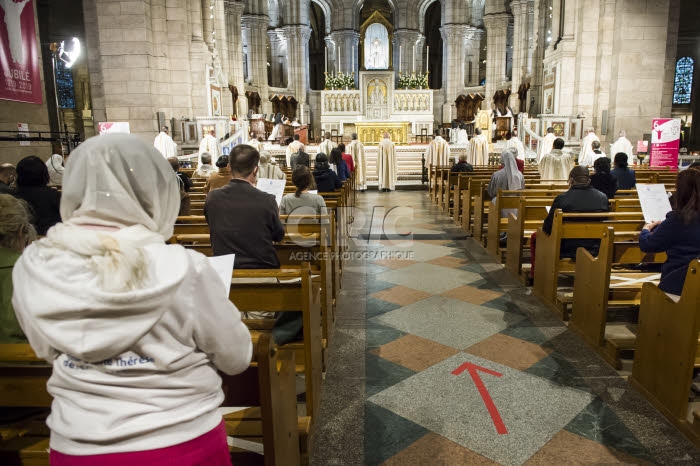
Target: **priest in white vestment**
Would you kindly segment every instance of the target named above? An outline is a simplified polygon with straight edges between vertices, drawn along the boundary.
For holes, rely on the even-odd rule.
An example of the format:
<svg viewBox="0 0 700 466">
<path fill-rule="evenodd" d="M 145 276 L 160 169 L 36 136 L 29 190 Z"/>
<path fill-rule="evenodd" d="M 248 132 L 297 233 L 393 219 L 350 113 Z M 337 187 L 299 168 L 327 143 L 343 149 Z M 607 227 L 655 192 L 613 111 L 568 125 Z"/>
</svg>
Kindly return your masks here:
<svg viewBox="0 0 700 466">
<path fill-rule="evenodd" d="M 593 141 L 601 142 L 594 131 L 594 127 L 589 127 L 591 128 L 586 129 L 586 133 L 583 139 L 582 139 L 580 151 L 578 159 L 578 164 L 585 166 L 592 167 L 595 159 L 592 147 L 591 146 Z"/>
<path fill-rule="evenodd" d="M 218 159 L 222 154 L 221 148 L 218 140 L 215 135 L 215 130 L 210 130 L 204 137 L 200 142 L 199 149 L 198 166 L 203 164 L 201 157 L 203 153 L 209 153 L 214 161 L 218 160 Z"/>
<path fill-rule="evenodd" d="M 352 156 L 355 169 L 355 174 L 357 178 L 357 186 L 361 191 L 365 191 L 367 188 L 366 176 L 367 166 L 363 144 L 357 139 L 358 135 L 354 132 L 351 137 L 352 139 L 351 143 L 347 147 L 348 152 Z"/>
<path fill-rule="evenodd" d="M 489 144 L 486 137 L 480 128 L 475 128 L 474 134 L 467 147 L 467 161 L 474 167 L 488 164 L 489 158 Z"/>
<path fill-rule="evenodd" d="M 524 161 L 525 159 L 525 151 L 523 143 L 517 137 L 513 137 L 511 132 L 509 130 L 506 134 L 506 138 L 505 143 L 503 147 L 504 150 L 508 148 L 512 148 L 516 149 L 517 153 L 517 158 Z"/>
<path fill-rule="evenodd" d="M 330 155 L 330 153 L 336 146 L 336 144 L 331 140 L 331 136 L 329 132 L 325 133 L 324 137 L 319 147 L 319 153 L 321 152 L 327 154 L 325 155 Z"/>
<path fill-rule="evenodd" d="M 287 146 L 286 151 L 286 166 L 291 168 L 291 155 L 296 154 L 303 145 L 300 141 L 300 136 L 297 134 L 294 135 L 294 140 Z"/>
<path fill-rule="evenodd" d="M 260 154 L 258 176 L 260 178 L 282 180 L 286 178 L 285 174 L 282 171 L 277 165 L 274 159 L 269 151 L 263 150 Z"/>
<path fill-rule="evenodd" d="M 247 142 L 247 144 L 253 147 L 259 152 L 260 152 L 265 149 L 264 148 L 262 137 L 258 137 L 257 139 L 252 139 Z"/>
<path fill-rule="evenodd" d="M 554 128 L 548 126 L 547 133 L 544 137 L 540 142 L 538 149 L 538 164 L 544 155 L 549 154 L 552 150 L 555 139 L 557 139 L 554 133 Z"/>
<path fill-rule="evenodd" d="M 385 131 L 384 137 L 378 146 L 377 166 L 378 184 L 378 189 L 381 191 L 387 191 L 394 190 L 397 182 L 397 166 L 396 153 L 394 144 L 389 138 L 389 133 Z"/>
<path fill-rule="evenodd" d="M 465 125 L 461 125 L 459 129 L 457 131 L 457 139 L 456 144 L 458 145 L 465 146 L 467 145 L 469 140 Z"/>
<path fill-rule="evenodd" d="M 626 133 L 624 129 L 619 132 L 619 137 L 610 147 L 610 155 L 612 159 L 618 153 L 625 153 L 630 159 L 633 155 L 633 146 L 631 142 L 626 138 Z"/>
<path fill-rule="evenodd" d="M 154 141 L 154 146 L 166 159 L 172 157 L 177 157 L 178 150 L 177 145 L 169 135 L 169 129 L 167 126 L 163 126 L 160 133 L 156 137 Z"/>
<path fill-rule="evenodd" d="M 439 130 L 435 130 L 433 139 L 428 146 L 425 155 L 426 161 L 424 166 L 429 167 L 432 165 L 439 166 L 446 166 L 450 165 L 450 147 L 446 140 L 439 135 Z"/>
<path fill-rule="evenodd" d="M 553 149 L 547 154 L 543 156 L 539 163 L 538 168 L 541 180 L 554 181 L 567 181 L 571 170 L 575 165 L 573 158 L 567 153 L 563 153 L 562 149 L 564 148 L 565 142 L 562 138 L 556 138 L 553 143 Z"/>
</svg>

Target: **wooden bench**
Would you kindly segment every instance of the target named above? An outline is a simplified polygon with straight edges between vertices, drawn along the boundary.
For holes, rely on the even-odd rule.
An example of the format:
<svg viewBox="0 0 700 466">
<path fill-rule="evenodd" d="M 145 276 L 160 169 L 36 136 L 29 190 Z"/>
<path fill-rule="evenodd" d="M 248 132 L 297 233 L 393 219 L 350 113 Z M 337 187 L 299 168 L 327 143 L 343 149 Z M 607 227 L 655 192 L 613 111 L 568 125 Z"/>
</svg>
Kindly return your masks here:
<svg viewBox="0 0 700 466">
<path fill-rule="evenodd" d="M 553 197 L 532 197 L 528 194 L 521 194 L 517 216 L 511 212 L 508 217 L 506 258 L 505 267 L 518 277 L 522 283 L 528 283 L 530 279 L 530 265 L 524 263 L 525 251 L 529 250 L 531 236 L 542 224 L 548 214 L 547 208 L 552 206 Z"/>
<path fill-rule="evenodd" d="M 700 260 L 696 259 L 690 262 L 680 300 L 676 303 L 655 285 L 647 282 L 643 286 L 633 369 L 629 382 L 700 448 L 700 415 L 696 412 L 692 414 L 693 420 L 689 420 L 688 403 L 694 368 L 698 367 L 700 356 L 698 337 L 700 330 Z"/>
</svg>

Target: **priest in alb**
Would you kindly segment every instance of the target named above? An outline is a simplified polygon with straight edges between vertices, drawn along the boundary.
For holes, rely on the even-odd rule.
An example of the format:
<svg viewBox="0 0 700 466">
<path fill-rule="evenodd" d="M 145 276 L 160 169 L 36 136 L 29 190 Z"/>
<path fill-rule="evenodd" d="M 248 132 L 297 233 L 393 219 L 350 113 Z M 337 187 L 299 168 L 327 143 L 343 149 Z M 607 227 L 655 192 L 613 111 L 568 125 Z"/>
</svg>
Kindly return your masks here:
<svg viewBox="0 0 700 466">
<path fill-rule="evenodd" d="M 287 146 L 286 151 L 286 166 L 291 168 L 291 155 L 296 154 L 303 145 L 300 141 L 300 137 L 299 134 L 294 134 L 293 141 Z"/>
<path fill-rule="evenodd" d="M 357 185 L 360 190 L 364 192 L 367 188 L 366 176 L 367 166 L 363 144 L 357 139 L 358 135 L 354 132 L 351 137 L 352 139 L 351 143 L 346 147 L 352 157 L 355 168 L 355 174 L 357 178 Z"/>
<path fill-rule="evenodd" d="M 247 144 L 253 147 L 259 152 L 260 152 L 265 149 L 264 148 L 262 137 L 258 137 L 257 139 L 250 139 Z"/>
<path fill-rule="evenodd" d="M 439 166 L 445 166 L 449 165 L 450 153 L 450 147 L 446 140 L 441 137 L 438 130 L 435 130 L 433 139 L 426 150 L 425 155 L 426 161 L 424 166 L 429 167 L 432 165 Z"/>
<path fill-rule="evenodd" d="M 471 165 L 476 166 L 487 165 L 489 160 L 489 145 L 487 140 L 480 128 L 475 128 L 474 134 L 467 147 L 467 153 L 468 161 Z"/>
<path fill-rule="evenodd" d="M 389 138 L 389 133 L 384 131 L 384 137 L 378 146 L 377 170 L 378 180 L 378 189 L 381 191 L 389 191 L 395 189 L 397 178 L 397 165 L 395 148 L 394 144 Z"/>
<path fill-rule="evenodd" d="M 524 161 L 525 159 L 525 151 L 524 146 L 521 141 L 517 137 L 513 137 L 511 131 L 507 131 L 505 136 L 506 140 L 503 149 L 512 148 L 516 149 L 517 153 L 517 159 Z"/>
<path fill-rule="evenodd" d="M 221 148 L 218 140 L 215 135 L 215 130 L 210 130 L 204 137 L 201 141 L 199 147 L 199 151 L 198 166 L 202 166 L 202 161 L 201 156 L 203 153 L 207 153 L 211 154 L 213 161 L 216 161 L 222 154 Z"/>
<path fill-rule="evenodd" d="M 177 145 L 169 135 L 169 129 L 167 126 L 163 126 L 160 133 L 156 137 L 154 141 L 154 146 L 166 159 L 172 157 L 177 157 L 178 150 Z"/>
<path fill-rule="evenodd" d="M 553 149 L 547 154 L 543 156 L 538 165 L 541 180 L 554 181 L 567 181 L 571 170 L 575 165 L 574 161 L 571 155 L 562 151 L 565 144 L 564 140 L 560 138 L 556 138 L 553 143 Z"/>
<path fill-rule="evenodd" d="M 330 133 L 326 132 L 322 141 L 319 147 L 319 153 L 325 153 L 326 155 L 330 155 L 330 153 L 336 146 L 336 144 L 331 140 L 331 136 Z"/>
<path fill-rule="evenodd" d="M 538 164 L 544 156 L 552 151 L 553 147 L 554 140 L 557 139 L 554 133 L 554 128 L 548 126 L 547 133 L 542 140 L 538 148 Z"/>
<path fill-rule="evenodd" d="M 610 147 L 610 157 L 614 158 L 617 153 L 625 153 L 630 159 L 633 155 L 633 146 L 631 142 L 626 138 L 626 133 L 624 129 L 619 132 L 619 137 Z"/>
<path fill-rule="evenodd" d="M 593 127 L 589 127 L 591 128 L 586 129 L 584 138 L 582 139 L 581 146 L 578 159 L 578 164 L 585 166 L 592 167 L 596 156 L 593 151 L 592 144 L 593 141 L 597 141 L 600 142 L 599 139 L 595 133 Z"/>
</svg>

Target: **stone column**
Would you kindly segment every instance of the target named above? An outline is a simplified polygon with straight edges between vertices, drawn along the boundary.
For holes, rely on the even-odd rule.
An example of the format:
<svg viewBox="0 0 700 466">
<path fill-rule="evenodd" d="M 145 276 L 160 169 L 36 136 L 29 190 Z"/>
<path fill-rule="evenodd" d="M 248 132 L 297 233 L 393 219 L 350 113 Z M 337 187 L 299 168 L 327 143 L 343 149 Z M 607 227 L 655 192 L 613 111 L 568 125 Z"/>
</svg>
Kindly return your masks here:
<svg viewBox="0 0 700 466">
<path fill-rule="evenodd" d="M 484 14 L 484 21 L 487 37 L 487 44 L 485 100 L 487 108 L 491 106 L 495 92 L 504 85 L 507 80 L 506 75 L 507 37 L 508 26 L 510 19 L 510 14 L 506 13 Z"/>
<path fill-rule="evenodd" d="M 246 15 L 241 16 L 241 21 L 242 27 L 248 40 L 248 66 L 249 80 L 253 86 L 257 87 L 262 103 L 262 113 L 269 113 L 273 110 L 269 99 L 269 89 L 267 77 L 267 55 L 266 51 L 267 41 L 267 26 L 269 23 L 269 17 L 265 15 Z"/>
<path fill-rule="evenodd" d="M 213 26 L 212 11 L 210 8 L 211 4 L 211 0 L 201 0 L 201 8 L 202 22 L 203 40 L 207 45 L 210 50 L 213 48 L 212 35 Z"/>
<path fill-rule="evenodd" d="M 243 68 L 243 43 L 241 23 L 241 16 L 245 5 L 243 1 L 228 0 L 226 3 L 226 22 L 230 68 L 229 81 L 237 90 L 239 94 L 237 104 L 237 108 L 233 108 L 233 113 L 241 116 L 247 114 L 247 99 L 245 95 L 245 86 Z"/>
<path fill-rule="evenodd" d="M 333 62 L 330 61 L 331 57 L 329 55 L 329 71 L 337 72 L 341 71 L 345 74 L 355 71 L 359 68 L 358 59 L 358 55 L 359 33 L 353 30 L 340 30 L 331 32 L 326 39 L 327 44 L 329 40 L 333 43 Z M 355 55 L 355 70 L 353 70 L 352 62 L 353 48 Z"/>
<path fill-rule="evenodd" d="M 479 79 L 480 59 L 481 45 L 484 32 L 480 29 L 473 29 L 471 36 L 465 40 L 465 46 L 469 51 L 466 58 L 465 67 L 465 83 L 469 86 L 479 86 Z M 471 64 L 471 77 L 469 74 L 469 64 Z"/>
<path fill-rule="evenodd" d="M 422 34 L 419 33 L 416 43 L 416 71 L 421 73 L 425 73 L 426 69 L 425 67 L 427 54 L 426 43 L 426 37 Z"/>
<path fill-rule="evenodd" d="M 415 70 L 416 74 L 421 71 L 420 63 L 423 53 L 422 48 L 417 47 L 419 40 L 422 36 L 417 30 L 409 29 L 397 29 L 394 33 L 394 55 L 395 59 L 394 64 L 394 69 L 399 73 L 410 74 Z"/>
<path fill-rule="evenodd" d="M 282 67 L 280 63 L 280 54 L 279 50 L 281 41 L 276 30 L 271 29 L 266 32 L 269 38 L 270 48 L 270 76 L 271 78 L 268 84 L 273 87 L 282 87 Z"/>
<path fill-rule="evenodd" d="M 445 98 L 445 104 L 452 105 L 457 96 L 457 92 L 463 87 L 464 81 L 464 62 L 465 58 L 464 49 L 464 45 L 467 38 L 470 26 L 463 24 L 445 24 L 440 29 L 443 41 L 443 87 Z"/>
<path fill-rule="evenodd" d="M 324 72 L 326 72 L 329 74 L 336 73 L 338 68 L 337 61 L 336 44 L 330 35 L 326 35 L 324 39 L 325 44 L 324 57 L 324 67 L 327 60 L 327 69 L 324 68 Z"/>
<path fill-rule="evenodd" d="M 311 30 L 308 26 L 302 25 L 293 25 L 291 26 L 283 26 L 282 29 L 287 40 L 288 50 L 294 52 L 288 54 L 289 58 L 288 67 L 288 88 L 292 90 L 298 103 L 298 110 L 297 115 L 302 124 L 309 122 L 307 95 L 309 84 L 308 44 L 311 34 Z"/>
<path fill-rule="evenodd" d="M 528 47 L 529 49 L 528 33 L 529 29 L 528 12 L 528 0 L 514 0 L 510 5 L 514 20 L 513 25 L 513 39 L 511 88 L 510 105 L 514 112 L 520 112 L 518 95 L 517 93 L 523 79 L 527 73 Z"/>
</svg>

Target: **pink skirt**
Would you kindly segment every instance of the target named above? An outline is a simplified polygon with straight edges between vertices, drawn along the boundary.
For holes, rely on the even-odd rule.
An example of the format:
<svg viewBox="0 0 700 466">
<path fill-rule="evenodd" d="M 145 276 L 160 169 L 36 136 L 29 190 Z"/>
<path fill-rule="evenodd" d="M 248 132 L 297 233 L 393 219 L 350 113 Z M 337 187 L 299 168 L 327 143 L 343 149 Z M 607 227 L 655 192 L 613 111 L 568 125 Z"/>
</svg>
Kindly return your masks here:
<svg viewBox="0 0 700 466">
<path fill-rule="evenodd" d="M 51 466 L 198 466 L 231 466 L 230 456 L 227 441 L 225 426 L 223 420 L 218 426 L 210 431 L 196 438 L 186 442 L 168 447 L 144 451 L 82 456 L 64 454 L 52 449 L 50 453 L 50 462 Z"/>
</svg>

